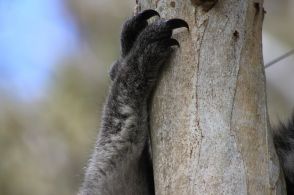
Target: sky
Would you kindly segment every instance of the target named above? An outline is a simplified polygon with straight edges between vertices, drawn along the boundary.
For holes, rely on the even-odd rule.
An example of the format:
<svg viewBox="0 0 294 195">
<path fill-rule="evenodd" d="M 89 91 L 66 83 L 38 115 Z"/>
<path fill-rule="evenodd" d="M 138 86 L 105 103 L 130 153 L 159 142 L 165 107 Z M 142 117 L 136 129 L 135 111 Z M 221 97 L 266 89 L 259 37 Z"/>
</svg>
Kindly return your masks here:
<svg viewBox="0 0 294 195">
<path fill-rule="evenodd" d="M 76 29 L 74 24 L 66 10 L 61 0 L 1 0 L 0 3 L 0 88 L 5 90 L 10 93 L 21 98 L 32 98 L 40 96 L 44 91 L 44 87 L 55 65 L 64 57 L 75 51 L 78 46 L 78 38 Z"/>
<path fill-rule="evenodd" d="M 4 90 L 13 95 L 25 99 L 30 99 L 44 95 L 46 88 L 46 84 L 55 66 L 66 56 L 78 50 L 79 45 L 78 33 L 74 23 L 67 11 L 61 0 L 0 0 L 0 90 Z M 277 44 L 273 42 L 274 38 L 265 34 L 264 39 L 264 55 L 265 63 L 290 50 L 282 45 L 280 50 L 277 49 Z M 281 80 L 276 69 L 283 66 L 276 66 L 267 70 L 268 79 L 272 79 L 276 75 L 277 81 Z M 289 71 L 285 68 L 283 69 L 292 74 L 293 71 Z M 282 83 L 283 87 L 289 81 Z"/>
</svg>

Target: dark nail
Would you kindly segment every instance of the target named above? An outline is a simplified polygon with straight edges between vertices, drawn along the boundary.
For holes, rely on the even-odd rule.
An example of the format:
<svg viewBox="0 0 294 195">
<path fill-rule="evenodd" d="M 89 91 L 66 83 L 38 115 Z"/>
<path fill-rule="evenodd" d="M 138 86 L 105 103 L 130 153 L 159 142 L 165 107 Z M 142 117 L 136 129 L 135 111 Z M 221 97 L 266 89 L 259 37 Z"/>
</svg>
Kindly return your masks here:
<svg viewBox="0 0 294 195">
<path fill-rule="evenodd" d="M 155 16 L 156 16 L 160 17 L 159 13 L 157 11 L 150 9 L 149 10 L 145 10 L 139 14 L 138 15 L 139 18 L 143 20 L 147 20 L 152 17 Z"/>
<path fill-rule="evenodd" d="M 168 46 L 175 46 L 175 45 L 179 47 L 180 47 L 180 46 L 179 42 L 175 39 L 170 39 L 168 44 L 170 45 Z"/>
<path fill-rule="evenodd" d="M 168 20 L 166 23 L 166 25 L 170 28 L 174 29 L 178 28 L 185 27 L 189 30 L 189 26 L 186 21 L 185 21 L 181 19 L 170 19 L 172 20 Z"/>
</svg>

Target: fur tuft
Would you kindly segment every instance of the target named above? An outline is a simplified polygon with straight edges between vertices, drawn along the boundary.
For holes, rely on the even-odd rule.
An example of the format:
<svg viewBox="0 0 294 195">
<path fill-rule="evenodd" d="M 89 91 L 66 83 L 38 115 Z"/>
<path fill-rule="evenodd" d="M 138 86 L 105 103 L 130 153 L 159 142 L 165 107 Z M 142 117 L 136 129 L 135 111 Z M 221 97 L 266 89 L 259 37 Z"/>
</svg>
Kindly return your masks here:
<svg viewBox="0 0 294 195">
<path fill-rule="evenodd" d="M 281 165 L 284 172 L 285 178 L 286 179 L 287 191 L 288 194 L 294 194 L 294 114 L 287 124 L 280 124 L 278 128 L 273 129 L 275 147 L 280 160 Z"/>
</svg>

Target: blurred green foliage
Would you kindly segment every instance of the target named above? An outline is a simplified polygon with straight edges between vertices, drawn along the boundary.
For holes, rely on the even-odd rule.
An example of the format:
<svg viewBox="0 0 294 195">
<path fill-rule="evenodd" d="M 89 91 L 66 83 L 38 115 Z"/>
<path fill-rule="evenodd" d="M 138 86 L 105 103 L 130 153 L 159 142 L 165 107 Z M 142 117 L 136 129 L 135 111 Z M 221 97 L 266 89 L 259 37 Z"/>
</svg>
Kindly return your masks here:
<svg viewBox="0 0 294 195">
<path fill-rule="evenodd" d="M 60 194 L 65 195 L 76 194 L 82 180 L 85 166 L 93 148 L 100 121 L 100 117 L 109 82 L 108 75 L 109 66 L 118 55 L 119 49 L 119 33 L 123 20 L 132 13 L 132 2 L 112 1 L 71 0 L 66 2 L 80 30 L 81 37 L 81 47 L 76 54 L 60 61 L 51 77 L 51 81 L 46 92 L 46 96 L 31 102 L 24 102 L 1 91 L 0 108 L 0 195 L 45 195 Z"/>
</svg>

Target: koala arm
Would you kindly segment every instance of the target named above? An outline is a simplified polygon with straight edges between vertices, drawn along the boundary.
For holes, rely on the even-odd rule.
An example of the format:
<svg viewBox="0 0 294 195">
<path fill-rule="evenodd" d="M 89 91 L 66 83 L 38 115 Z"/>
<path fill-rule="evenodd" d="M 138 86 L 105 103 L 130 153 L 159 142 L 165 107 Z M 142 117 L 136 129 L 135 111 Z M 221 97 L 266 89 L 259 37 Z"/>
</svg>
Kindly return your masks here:
<svg viewBox="0 0 294 195">
<path fill-rule="evenodd" d="M 153 10 L 146 10 L 127 21 L 123 27 L 122 38 L 122 57 L 112 68 L 111 73 L 113 82 L 104 109 L 102 121 L 102 126 L 98 136 L 95 148 L 86 171 L 84 182 L 80 191 L 80 195 L 150 195 L 154 193 L 152 166 L 148 153 L 148 124 L 147 101 L 151 92 L 155 85 L 160 69 L 170 57 L 174 49 L 171 47 L 179 44 L 176 40 L 171 38 L 173 29 L 183 27 L 188 27 L 187 23 L 180 19 L 164 20 L 161 19 L 149 25 L 146 19 L 159 14 Z"/>
<path fill-rule="evenodd" d="M 135 92 L 129 91 L 127 84 L 118 78 L 113 84 L 106 104 L 104 110 L 103 123 L 97 140 L 95 149 L 86 172 L 85 181 L 83 187 L 83 194 L 87 195 L 106 194 L 137 194 L 148 194 L 145 184 L 147 183 L 146 178 L 139 176 L 144 174 L 141 165 L 138 163 L 140 160 L 142 152 L 147 142 L 147 116 L 146 101 L 141 98 L 136 98 Z"/>
</svg>

